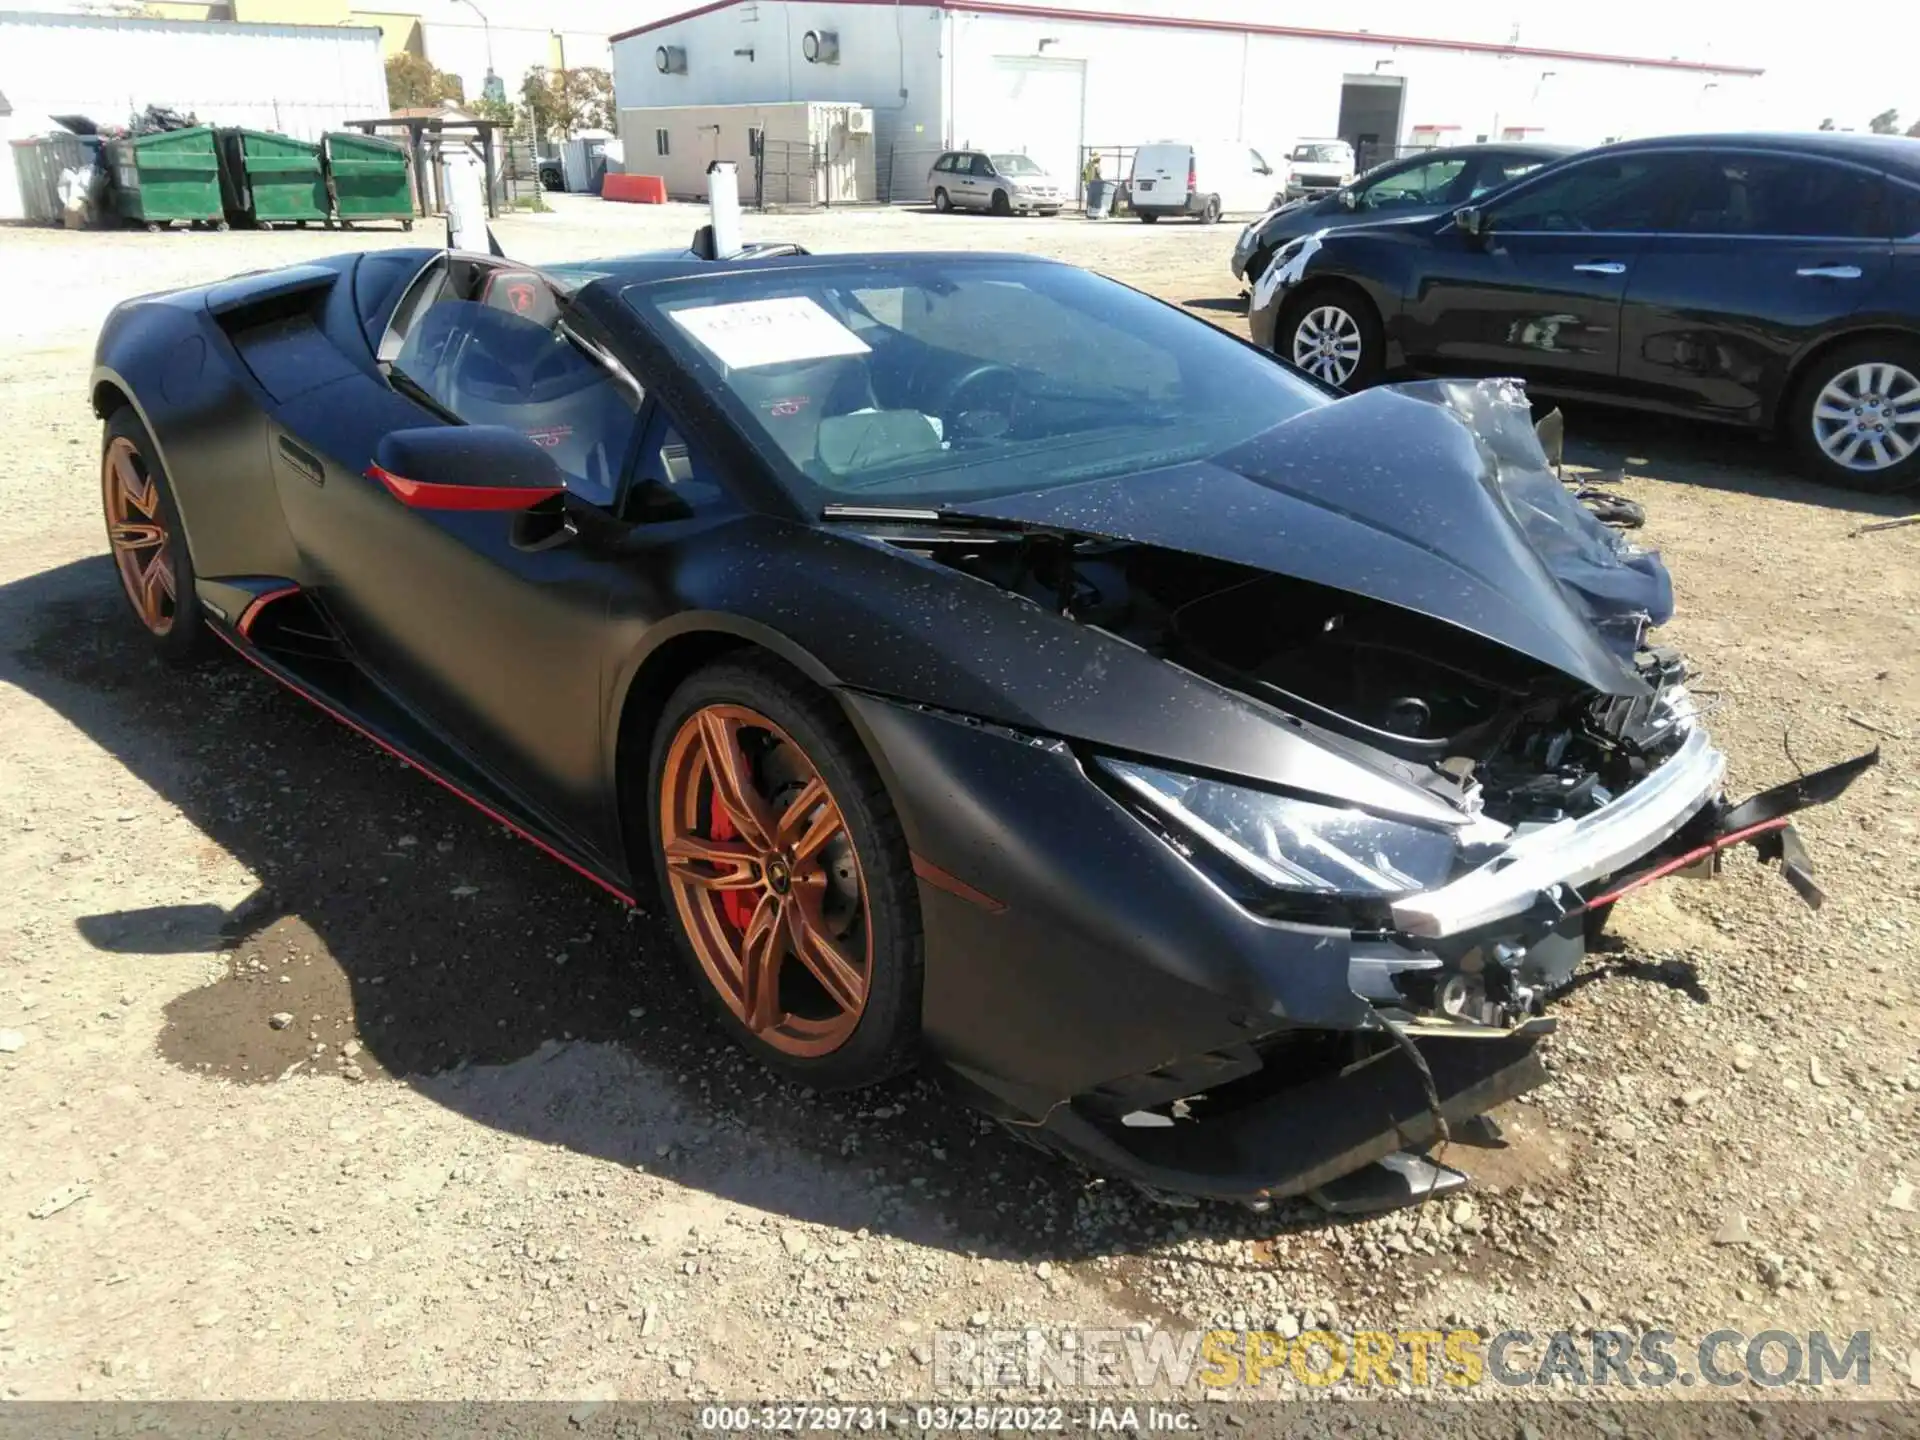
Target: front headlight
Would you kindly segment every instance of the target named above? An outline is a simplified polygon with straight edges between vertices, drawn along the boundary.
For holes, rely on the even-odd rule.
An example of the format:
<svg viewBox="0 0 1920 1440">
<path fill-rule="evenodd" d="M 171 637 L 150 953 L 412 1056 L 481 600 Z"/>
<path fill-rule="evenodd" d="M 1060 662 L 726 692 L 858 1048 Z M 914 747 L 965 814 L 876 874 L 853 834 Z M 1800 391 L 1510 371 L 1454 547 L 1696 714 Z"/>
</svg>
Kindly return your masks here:
<svg viewBox="0 0 1920 1440">
<path fill-rule="evenodd" d="M 1449 879 L 1457 848 L 1450 832 L 1383 819 L 1355 809 L 1300 800 L 1102 756 L 1096 763 L 1142 801 L 1179 828 L 1191 832 L 1259 879 L 1279 888 L 1316 894 L 1373 897 L 1398 896 L 1433 888 Z"/>
</svg>

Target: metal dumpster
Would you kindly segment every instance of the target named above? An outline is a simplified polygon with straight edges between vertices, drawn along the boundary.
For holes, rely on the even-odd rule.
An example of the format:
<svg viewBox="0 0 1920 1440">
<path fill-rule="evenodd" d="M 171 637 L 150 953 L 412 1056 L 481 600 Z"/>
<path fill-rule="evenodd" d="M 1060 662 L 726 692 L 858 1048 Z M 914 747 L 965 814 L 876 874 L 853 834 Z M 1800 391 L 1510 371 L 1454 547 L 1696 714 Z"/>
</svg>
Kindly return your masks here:
<svg viewBox="0 0 1920 1440">
<path fill-rule="evenodd" d="M 221 202 L 219 169 L 213 127 L 199 126 L 113 140 L 108 147 L 119 215 L 128 220 L 145 224 L 149 230 L 159 230 L 177 219 L 228 228 Z"/>
<path fill-rule="evenodd" d="M 96 137 L 59 131 L 42 136 L 12 141 L 7 148 L 12 152 L 10 159 L 0 159 L 0 163 L 11 163 L 16 167 L 23 209 L 23 218 L 34 223 L 59 224 L 63 215 L 58 188 L 61 173 L 68 169 L 81 169 L 102 164 L 101 141 Z"/>
<path fill-rule="evenodd" d="M 328 132 L 322 141 L 327 181 L 335 213 L 342 225 L 350 228 L 355 221 L 371 219 L 399 219 L 404 230 L 412 230 L 414 214 L 413 193 L 408 153 L 400 144 L 374 136 L 347 132 Z"/>
<path fill-rule="evenodd" d="M 279 223 L 303 226 L 312 221 L 332 224 L 320 145 L 279 134 L 234 127 L 217 131 L 222 202 L 228 222 L 270 228 Z"/>
</svg>

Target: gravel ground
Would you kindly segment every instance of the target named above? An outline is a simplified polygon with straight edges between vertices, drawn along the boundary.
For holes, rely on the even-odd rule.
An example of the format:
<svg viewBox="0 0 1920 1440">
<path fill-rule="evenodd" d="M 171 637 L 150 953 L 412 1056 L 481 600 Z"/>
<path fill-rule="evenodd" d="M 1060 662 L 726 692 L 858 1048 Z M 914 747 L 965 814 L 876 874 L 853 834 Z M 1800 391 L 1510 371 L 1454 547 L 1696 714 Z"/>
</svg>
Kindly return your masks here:
<svg viewBox="0 0 1920 1440">
<path fill-rule="evenodd" d="M 1831 901 L 1817 914 L 1743 853 L 1715 885 L 1667 884 L 1620 905 L 1614 942 L 1560 1007 L 1551 1083 L 1447 1156 L 1475 1177 L 1470 1197 L 1368 1221 L 1157 1206 L 1003 1139 L 921 1079 L 848 1098 L 785 1088 L 737 1057 L 701 1020 L 661 931 L 242 666 L 163 674 L 137 645 L 104 554 L 85 373 L 98 321 L 123 296 L 399 236 L 85 233 L 0 229 L 0 263 L 33 281 L 0 320 L 0 423 L 9 464 L 0 504 L 0 963 L 0 1394 L 13 1398 L 925 1397 L 935 1330 L 1174 1324 L 1527 1327 L 1873 1331 L 1872 1396 L 1920 1394 L 1915 1184 L 1920 1181 L 1920 773 L 1920 529 L 1849 537 L 1862 521 L 1906 509 L 1802 485 L 1761 442 L 1584 413 L 1569 417 L 1577 459 L 1626 469 L 1680 594 L 1670 638 L 1695 657 L 1740 792 L 1880 743 L 1884 764 L 1803 826 Z M 1224 261 L 1231 229 L 884 214 L 749 218 L 748 231 L 828 248 L 1021 248 L 1088 264 L 1232 327 L 1243 324 Z M 701 215 L 564 198 L 555 215 L 508 217 L 495 227 L 509 252 L 536 262 L 683 242 Z"/>
</svg>

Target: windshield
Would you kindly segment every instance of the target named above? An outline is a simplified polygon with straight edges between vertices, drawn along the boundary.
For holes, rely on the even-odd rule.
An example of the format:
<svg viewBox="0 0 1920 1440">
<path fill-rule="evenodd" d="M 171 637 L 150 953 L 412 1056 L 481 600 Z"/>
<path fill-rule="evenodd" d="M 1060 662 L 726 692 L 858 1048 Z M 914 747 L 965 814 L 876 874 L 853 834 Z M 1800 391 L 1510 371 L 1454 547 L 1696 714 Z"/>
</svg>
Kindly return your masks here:
<svg viewBox="0 0 1920 1440">
<path fill-rule="evenodd" d="M 1344 163 L 1350 160 L 1350 153 L 1343 143 L 1309 143 L 1296 146 L 1290 158 L 1295 163 Z"/>
<path fill-rule="evenodd" d="M 1039 175 L 1045 173 L 1040 167 L 1024 154 L 1001 154 L 997 153 L 990 156 L 994 167 L 1001 175 L 1010 176 Z"/>
<path fill-rule="evenodd" d="M 932 256 L 779 266 L 628 286 L 622 296 L 765 455 L 804 509 L 847 500 L 925 506 L 1131 474 L 1215 455 L 1327 400 L 1323 393 L 1273 360 L 1206 323 L 1118 284 L 1071 267 L 1021 259 Z"/>
</svg>

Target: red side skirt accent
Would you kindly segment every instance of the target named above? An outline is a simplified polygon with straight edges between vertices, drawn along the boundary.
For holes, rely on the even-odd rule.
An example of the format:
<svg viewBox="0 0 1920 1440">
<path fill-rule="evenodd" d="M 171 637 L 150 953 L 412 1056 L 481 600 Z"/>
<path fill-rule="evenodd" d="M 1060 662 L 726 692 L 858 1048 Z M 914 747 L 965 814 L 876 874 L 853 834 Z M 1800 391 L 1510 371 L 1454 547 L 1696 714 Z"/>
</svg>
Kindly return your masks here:
<svg viewBox="0 0 1920 1440">
<path fill-rule="evenodd" d="M 406 754 L 294 681 L 265 665 L 243 645 L 217 628 L 214 633 L 227 643 L 244 659 L 343 725 L 363 736 L 384 751 L 405 763 L 551 857 L 610 893 L 629 906 L 638 906 L 635 899 L 434 771 L 418 760 Z M 249 606 L 249 615 L 253 612 L 269 595 Z"/>
</svg>

